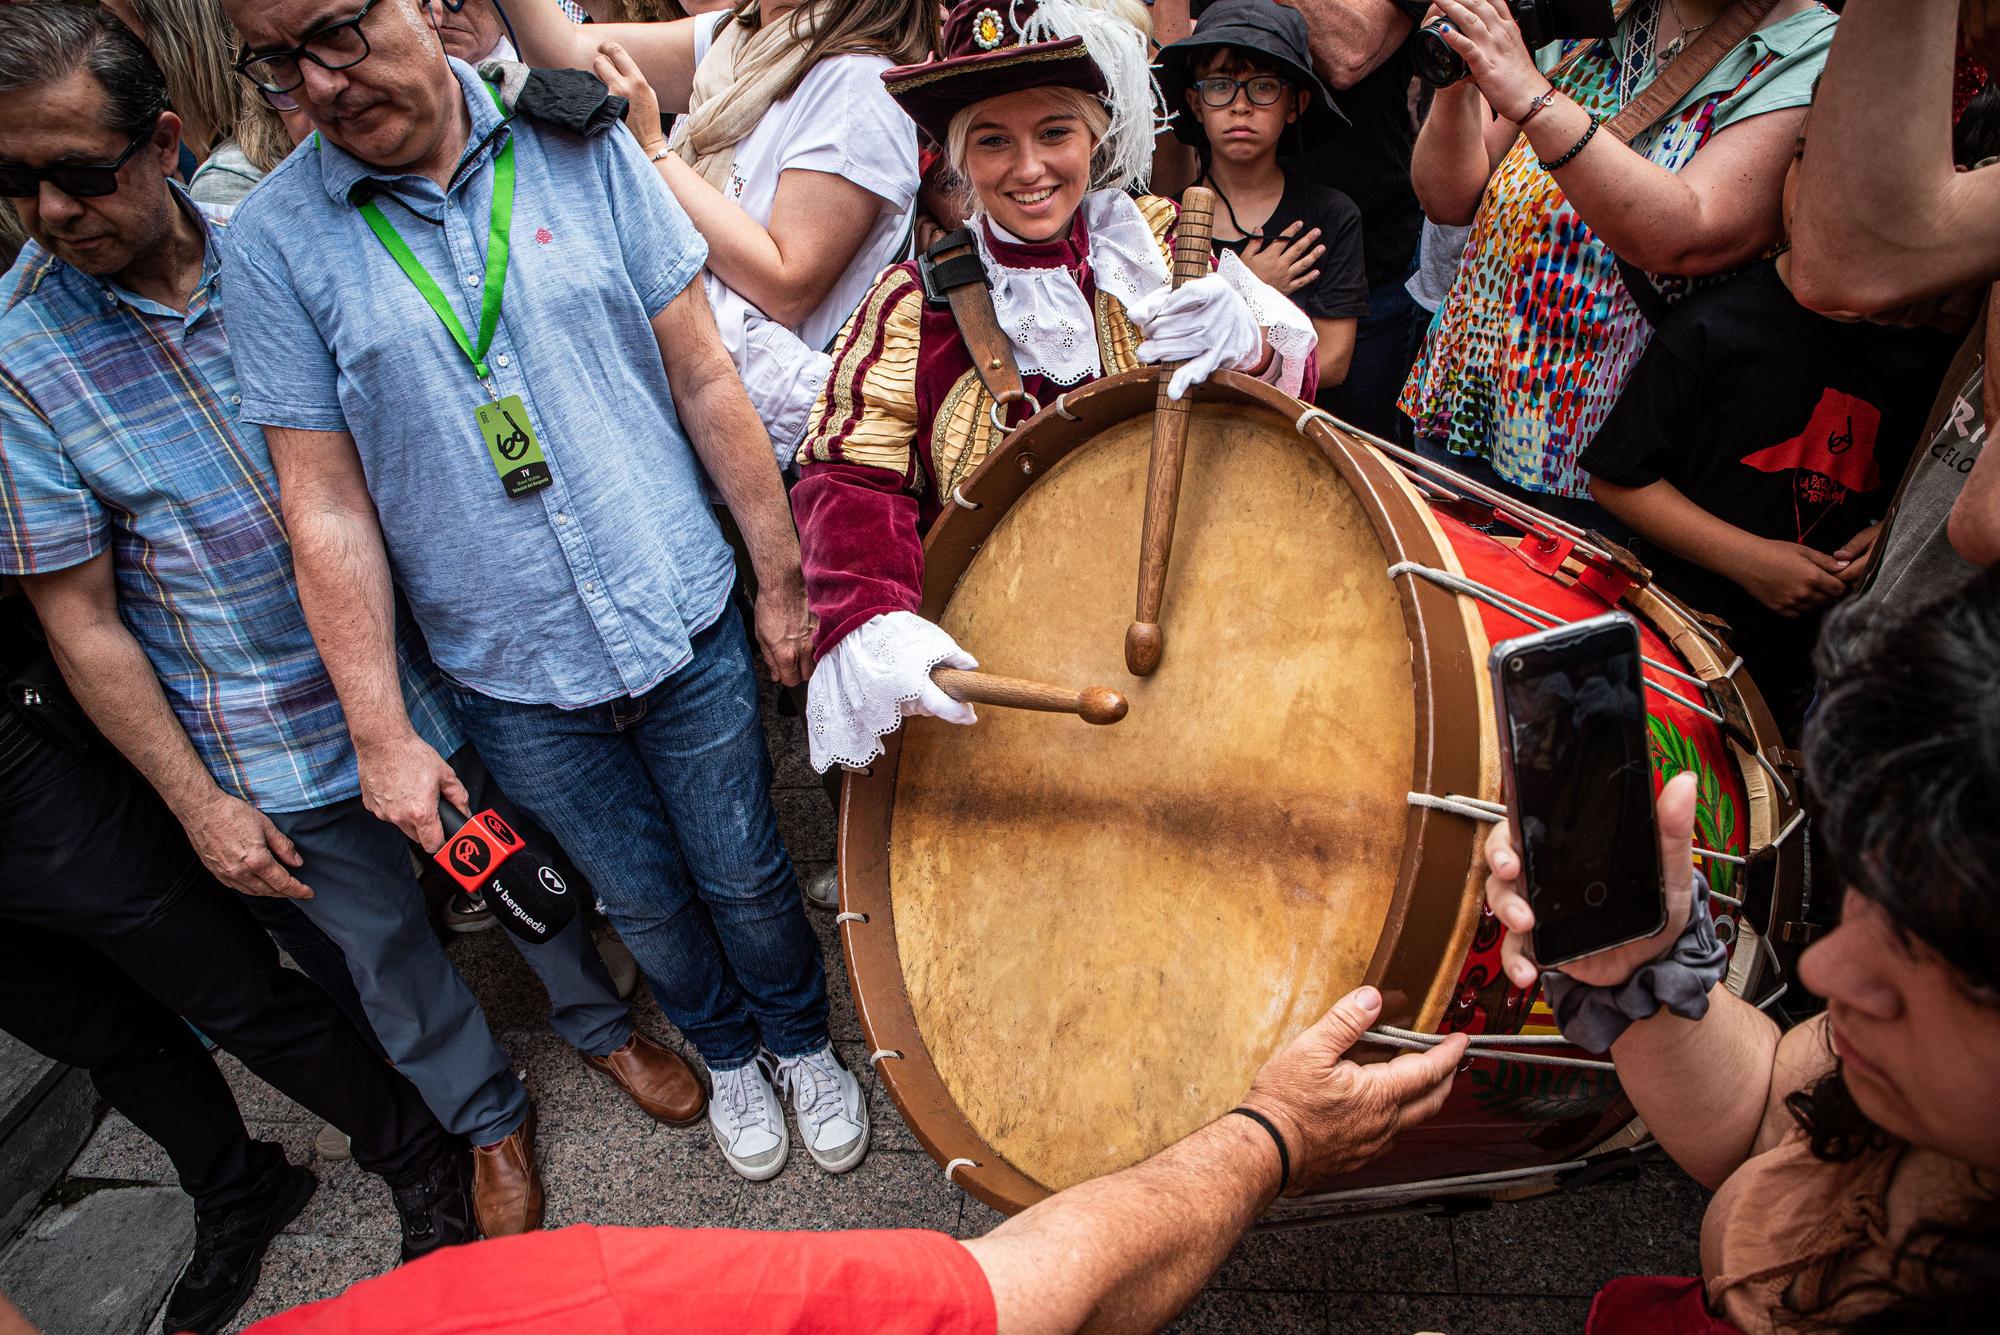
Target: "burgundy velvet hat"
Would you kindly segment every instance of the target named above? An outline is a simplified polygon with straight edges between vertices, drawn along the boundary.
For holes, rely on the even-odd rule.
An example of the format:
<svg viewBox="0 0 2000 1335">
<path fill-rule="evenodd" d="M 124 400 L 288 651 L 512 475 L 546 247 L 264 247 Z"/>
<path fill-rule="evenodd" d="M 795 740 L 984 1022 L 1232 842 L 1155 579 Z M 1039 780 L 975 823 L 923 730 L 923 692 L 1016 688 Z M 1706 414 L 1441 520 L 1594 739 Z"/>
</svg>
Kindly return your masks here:
<svg viewBox="0 0 2000 1335">
<path fill-rule="evenodd" d="M 1066 87 L 1103 97 L 1108 83 L 1081 36 L 1024 43 L 1021 36 L 1038 12 L 1037 0 L 957 0 L 944 22 L 938 55 L 923 63 L 889 69 L 881 76 L 890 95 L 940 146 L 945 142 L 950 121 L 962 108 L 986 99 L 1032 88 Z"/>
</svg>

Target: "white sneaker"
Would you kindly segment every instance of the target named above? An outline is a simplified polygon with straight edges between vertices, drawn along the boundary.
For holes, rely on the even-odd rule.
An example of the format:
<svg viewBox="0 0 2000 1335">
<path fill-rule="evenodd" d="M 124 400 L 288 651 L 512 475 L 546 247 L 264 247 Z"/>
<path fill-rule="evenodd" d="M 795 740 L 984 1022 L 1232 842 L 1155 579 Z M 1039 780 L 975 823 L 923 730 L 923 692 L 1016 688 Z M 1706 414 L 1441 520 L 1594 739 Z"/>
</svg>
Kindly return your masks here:
<svg viewBox="0 0 2000 1335">
<path fill-rule="evenodd" d="M 838 867 L 828 867 L 804 884 L 803 891 L 806 904 L 811 908 L 828 912 L 839 912 Z"/>
<path fill-rule="evenodd" d="M 789 1137 L 780 1101 L 767 1076 L 762 1057 L 740 1068 L 710 1071 L 714 1089 L 707 1108 L 710 1127 L 731 1169 L 750 1181 L 765 1181 L 775 1176 L 783 1169 L 789 1154 Z"/>
<path fill-rule="evenodd" d="M 865 1099 L 856 1077 L 841 1064 L 830 1045 L 815 1052 L 778 1062 L 777 1078 L 778 1090 L 792 1099 L 802 1139 L 814 1161 L 829 1173 L 843 1173 L 857 1166 L 869 1148 L 870 1124 Z"/>
</svg>

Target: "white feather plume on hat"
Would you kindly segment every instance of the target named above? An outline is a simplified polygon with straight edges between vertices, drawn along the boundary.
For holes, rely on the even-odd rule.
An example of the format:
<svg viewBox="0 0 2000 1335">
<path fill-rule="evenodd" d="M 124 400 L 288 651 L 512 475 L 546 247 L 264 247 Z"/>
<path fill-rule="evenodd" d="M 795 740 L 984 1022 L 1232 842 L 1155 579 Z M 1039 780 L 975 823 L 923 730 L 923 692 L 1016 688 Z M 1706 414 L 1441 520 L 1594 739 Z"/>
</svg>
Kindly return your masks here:
<svg viewBox="0 0 2000 1335">
<path fill-rule="evenodd" d="M 1150 180 L 1156 134 L 1169 123 L 1164 99 L 1152 75 L 1149 34 L 1109 11 L 1113 0 L 1041 0 L 1025 23 L 1014 23 L 1023 43 L 1082 37 L 1090 55 L 1104 75 L 1108 91 L 1104 99 L 1111 118 L 1100 152 L 1104 166 L 1102 179 L 1093 183 L 1101 188 L 1143 188 Z"/>
</svg>

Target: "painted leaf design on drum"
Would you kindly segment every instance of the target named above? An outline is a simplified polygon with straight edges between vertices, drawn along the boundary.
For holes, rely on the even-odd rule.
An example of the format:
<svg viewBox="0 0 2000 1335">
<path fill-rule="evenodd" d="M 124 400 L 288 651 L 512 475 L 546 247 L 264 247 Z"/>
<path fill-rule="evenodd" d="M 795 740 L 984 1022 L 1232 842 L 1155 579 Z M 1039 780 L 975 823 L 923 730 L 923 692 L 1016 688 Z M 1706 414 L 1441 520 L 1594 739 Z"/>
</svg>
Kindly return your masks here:
<svg viewBox="0 0 2000 1335">
<path fill-rule="evenodd" d="M 1724 791 L 1714 770 L 1705 762 L 1695 742 L 1685 734 L 1669 719 L 1649 714 L 1648 721 L 1652 758 L 1663 784 L 1686 770 L 1697 774 L 1696 843 L 1717 851 L 1731 851 L 1736 828 L 1735 801 Z M 1702 860 L 1712 891 L 1732 896 L 1736 865 L 1712 859 Z"/>
</svg>

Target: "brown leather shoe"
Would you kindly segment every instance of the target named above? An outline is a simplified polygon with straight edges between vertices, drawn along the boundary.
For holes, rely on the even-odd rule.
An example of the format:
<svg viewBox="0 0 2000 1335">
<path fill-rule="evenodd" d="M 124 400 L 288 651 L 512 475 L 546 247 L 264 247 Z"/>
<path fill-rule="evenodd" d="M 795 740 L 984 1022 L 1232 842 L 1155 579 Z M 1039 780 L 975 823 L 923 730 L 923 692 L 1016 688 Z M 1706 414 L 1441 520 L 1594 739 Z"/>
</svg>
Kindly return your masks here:
<svg viewBox="0 0 2000 1335">
<path fill-rule="evenodd" d="M 543 1220 L 544 1194 L 533 1152 L 536 1117 L 532 1105 L 524 1122 L 516 1131 L 493 1145 L 473 1148 L 473 1200 L 476 1220 L 483 1235 L 490 1239 L 540 1229 Z"/>
<path fill-rule="evenodd" d="M 684 1059 L 637 1031 L 626 1045 L 602 1057 L 580 1054 L 589 1065 L 624 1090 L 639 1107 L 653 1118 L 669 1125 L 680 1126 L 693 1123 L 704 1115 L 707 1099 L 702 1085 Z"/>
</svg>

